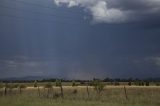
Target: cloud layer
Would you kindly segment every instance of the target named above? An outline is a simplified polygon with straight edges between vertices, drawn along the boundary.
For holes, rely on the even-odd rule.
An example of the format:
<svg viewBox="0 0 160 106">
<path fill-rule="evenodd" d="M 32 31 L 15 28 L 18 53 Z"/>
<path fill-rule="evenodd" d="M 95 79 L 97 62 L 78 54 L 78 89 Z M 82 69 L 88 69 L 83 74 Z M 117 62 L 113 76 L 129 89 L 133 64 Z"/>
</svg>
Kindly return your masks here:
<svg viewBox="0 0 160 106">
<path fill-rule="evenodd" d="M 156 18 L 160 17 L 160 12 L 159 14 L 160 8 L 160 0 L 54 0 L 55 4 L 58 6 L 66 5 L 69 8 L 77 6 L 84 8 L 85 11 L 89 11 L 93 17 L 93 22 L 104 23 L 122 23 L 126 22 L 135 21 L 144 20 L 152 18 L 152 19 L 158 17 Z"/>
</svg>

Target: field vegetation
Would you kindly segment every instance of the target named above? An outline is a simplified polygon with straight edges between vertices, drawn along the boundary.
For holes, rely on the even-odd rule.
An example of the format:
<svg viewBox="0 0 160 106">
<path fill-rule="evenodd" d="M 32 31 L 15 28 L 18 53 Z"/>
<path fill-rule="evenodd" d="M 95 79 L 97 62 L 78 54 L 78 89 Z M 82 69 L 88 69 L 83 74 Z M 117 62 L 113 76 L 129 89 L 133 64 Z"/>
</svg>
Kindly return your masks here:
<svg viewBox="0 0 160 106">
<path fill-rule="evenodd" d="M 118 84 L 112 85 L 107 84 L 99 80 L 94 80 L 91 82 L 85 83 L 85 85 L 78 85 L 81 83 L 73 81 L 66 83 L 61 82 L 61 80 L 57 80 L 54 82 L 50 82 L 40 83 L 36 81 L 32 83 L 1 83 L 0 86 L 0 106 L 160 106 L 160 87 L 155 85 L 149 86 L 148 83 L 143 85 L 144 86 L 136 86 L 130 83 L 133 83 L 131 82 L 123 84 L 122 82 Z"/>
</svg>

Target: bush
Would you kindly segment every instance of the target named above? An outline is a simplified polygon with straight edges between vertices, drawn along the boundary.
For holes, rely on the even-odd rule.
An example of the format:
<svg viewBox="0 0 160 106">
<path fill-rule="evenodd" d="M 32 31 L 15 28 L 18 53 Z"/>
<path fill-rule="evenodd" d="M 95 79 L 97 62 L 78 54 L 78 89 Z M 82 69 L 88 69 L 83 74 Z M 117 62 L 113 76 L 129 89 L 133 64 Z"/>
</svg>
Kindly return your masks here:
<svg viewBox="0 0 160 106">
<path fill-rule="evenodd" d="M 160 82 L 159 84 L 157 81 L 156 86 L 160 86 Z"/>
<path fill-rule="evenodd" d="M 130 86 L 132 85 L 130 80 L 128 83 L 129 87 Z"/>
<path fill-rule="evenodd" d="M 74 81 L 72 81 L 72 87 L 77 86 L 76 82 Z"/>
<path fill-rule="evenodd" d="M 94 87 L 94 88 L 99 95 L 104 89 L 105 85 L 103 84 L 102 83 L 100 80 L 93 80 L 92 84 Z"/>
<path fill-rule="evenodd" d="M 56 80 L 56 86 L 60 86 L 58 87 L 62 86 L 61 80 Z"/>
<path fill-rule="evenodd" d="M 22 84 L 18 86 L 20 87 L 18 88 L 26 88 L 27 86 Z"/>
<path fill-rule="evenodd" d="M 22 89 L 26 88 L 26 85 L 21 84 L 20 86 L 19 84 L 19 89 L 20 95 L 22 93 Z"/>
<path fill-rule="evenodd" d="M 13 87 L 14 88 L 18 88 L 20 86 L 18 84 L 14 84 Z"/>
</svg>

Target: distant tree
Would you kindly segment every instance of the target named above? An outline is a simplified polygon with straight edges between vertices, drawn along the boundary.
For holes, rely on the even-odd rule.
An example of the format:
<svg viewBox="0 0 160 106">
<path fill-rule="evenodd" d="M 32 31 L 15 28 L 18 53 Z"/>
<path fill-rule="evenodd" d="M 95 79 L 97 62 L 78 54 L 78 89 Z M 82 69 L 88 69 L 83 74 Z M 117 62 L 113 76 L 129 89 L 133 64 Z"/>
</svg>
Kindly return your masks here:
<svg viewBox="0 0 160 106">
<path fill-rule="evenodd" d="M 57 78 L 56 82 L 56 86 L 60 87 L 61 95 L 62 99 L 64 94 L 63 93 L 63 89 L 61 80 L 58 80 Z"/>
<path fill-rule="evenodd" d="M 138 81 L 134 81 L 134 85 L 138 86 L 139 84 L 139 82 Z"/>
<path fill-rule="evenodd" d="M 75 81 L 76 80 L 72 80 L 72 87 L 74 87 L 78 86 L 77 85 Z M 77 94 L 78 90 L 75 88 L 74 88 L 73 93 L 73 94 Z"/>
<path fill-rule="evenodd" d="M 108 78 L 106 78 L 102 81 L 107 82 L 112 82 L 113 80 L 107 77 Z"/>
<path fill-rule="evenodd" d="M 146 86 L 150 86 L 150 85 L 149 81 L 146 81 Z"/>
<path fill-rule="evenodd" d="M 93 83 L 94 88 L 98 95 L 100 95 L 102 91 L 103 91 L 105 86 L 102 82 L 101 80 L 95 79 L 94 78 Z"/>
<path fill-rule="evenodd" d="M 72 83 L 72 87 L 76 86 L 76 83 L 73 79 Z"/>
<path fill-rule="evenodd" d="M 56 83 L 55 81 L 57 87 L 61 86 L 61 80 L 56 79 Z"/>
<path fill-rule="evenodd" d="M 80 80 L 80 85 L 85 85 L 85 82 L 81 81 Z"/>
<path fill-rule="evenodd" d="M 139 86 L 143 86 L 142 85 L 141 81 L 138 81 Z"/>
<path fill-rule="evenodd" d="M 12 92 L 12 88 L 13 90 L 14 86 L 11 82 L 10 84 L 6 84 L 5 87 L 6 93 L 8 88 L 8 93 L 11 94 Z"/>
<path fill-rule="evenodd" d="M 22 89 L 25 89 L 26 87 L 26 85 L 22 84 L 20 84 L 19 87 L 19 93 L 21 94 L 22 93 Z"/>
<path fill-rule="evenodd" d="M 49 94 L 52 89 L 53 88 L 51 83 L 47 83 L 49 84 L 46 84 L 44 88 L 45 88 L 49 89 L 47 91 L 47 97 L 49 97 Z"/>
<path fill-rule="evenodd" d="M 14 83 L 13 88 L 18 88 L 19 86 L 19 84 L 15 84 Z"/>
<path fill-rule="evenodd" d="M 37 87 L 37 81 L 35 79 L 34 83 L 34 87 Z"/>
<path fill-rule="evenodd" d="M 32 86 L 37 87 L 38 94 L 40 97 L 40 91 L 39 86 L 37 80 L 35 80 L 34 83 L 34 85 Z"/>
</svg>

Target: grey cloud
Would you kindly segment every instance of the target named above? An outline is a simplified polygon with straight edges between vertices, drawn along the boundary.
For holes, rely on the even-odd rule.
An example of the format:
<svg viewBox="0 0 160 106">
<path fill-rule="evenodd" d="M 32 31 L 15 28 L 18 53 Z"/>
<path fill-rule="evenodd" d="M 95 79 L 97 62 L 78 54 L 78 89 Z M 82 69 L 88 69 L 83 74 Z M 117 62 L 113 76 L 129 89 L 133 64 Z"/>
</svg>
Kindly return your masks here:
<svg viewBox="0 0 160 106">
<path fill-rule="evenodd" d="M 158 0 L 79 0 L 54 0 L 56 5 L 60 6 L 62 4 L 66 4 L 70 9 L 70 7 L 79 6 L 84 8 L 89 11 L 93 17 L 93 21 L 97 23 L 122 23 L 136 21 L 142 20 L 141 21 L 157 18 L 156 19 L 160 18 L 160 12 L 159 14 L 160 8 L 160 1 Z"/>
</svg>

